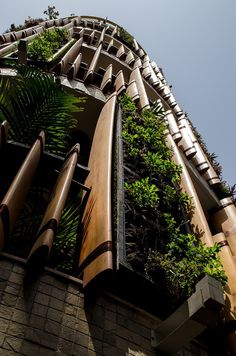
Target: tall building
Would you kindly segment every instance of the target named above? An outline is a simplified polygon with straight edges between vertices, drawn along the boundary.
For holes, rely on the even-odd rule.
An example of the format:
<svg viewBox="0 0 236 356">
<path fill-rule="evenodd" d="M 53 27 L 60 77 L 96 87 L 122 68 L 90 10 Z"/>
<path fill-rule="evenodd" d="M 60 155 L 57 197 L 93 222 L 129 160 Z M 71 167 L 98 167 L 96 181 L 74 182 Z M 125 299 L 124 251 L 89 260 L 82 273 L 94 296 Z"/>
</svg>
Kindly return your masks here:
<svg viewBox="0 0 236 356">
<path fill-rule="evenodd" d="M 1 163 L 0 254 L 0 354 L 5 355 L 149 355 L 234 355 L 236 351 L 235 330 L 236 247 L 235 242 L 236 212 L 233 200 L 216 172 L 218 168 L 189 119 L 178 104 L 160 67 L 150 59 L 144 48 L 124 29 L 110 20 L 89 16 L 80 16 L 30 23 L 28 27 L 0 35 L 0 157 Z M 42 115 L 44 108 L 50 107 L 52 100 L 54 108 Z M 71 122 L 68 118 L 68 109 L 74 114 Z M 32 67 L 41 68 L 37 73 Z M 226 274 L 227 282 L 222 288 Z"/>
</svg>

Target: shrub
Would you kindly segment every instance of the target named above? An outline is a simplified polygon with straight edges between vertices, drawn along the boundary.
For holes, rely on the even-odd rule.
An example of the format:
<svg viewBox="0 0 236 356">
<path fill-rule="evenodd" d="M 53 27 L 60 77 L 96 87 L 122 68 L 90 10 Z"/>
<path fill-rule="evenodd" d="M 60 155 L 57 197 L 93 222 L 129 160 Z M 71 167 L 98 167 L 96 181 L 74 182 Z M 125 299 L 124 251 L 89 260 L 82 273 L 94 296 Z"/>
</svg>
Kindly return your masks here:
<svg viewBox="0 0 236 356">
<path fill-rule="evenodd" d="M 124 41 L 130 45 L 134 44 L 133 43 L 133 38 L 134 40 L 133 36 L 128 33 L 124 28 L 120 27 L 119 30 L 119 34 L 120 38 L 124 40 Z"/>
<path fill-rule="evenodd" d="M 28 55 L 34 60 L 42 60 L 42 61 L 50 59 L 55 51 L 60 48 L 63 44 L 65 44 L 69 37 L 68 38 L 68 33 L 65 29 L 56 28 L 52 30 L 47 30 L 45 31 L 34 39 L 29 46 Z"/>
</svg>

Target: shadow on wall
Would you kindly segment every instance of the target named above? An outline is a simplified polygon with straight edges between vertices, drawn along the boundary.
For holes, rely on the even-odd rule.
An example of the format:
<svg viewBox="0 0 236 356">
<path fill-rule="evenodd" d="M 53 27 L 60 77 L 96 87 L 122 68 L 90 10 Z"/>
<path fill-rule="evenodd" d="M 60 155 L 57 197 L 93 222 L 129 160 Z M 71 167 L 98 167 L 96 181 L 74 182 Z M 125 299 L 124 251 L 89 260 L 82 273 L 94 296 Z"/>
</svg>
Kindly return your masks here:
<svg viewBox="0 0 236 356">
<path fill-rule="evenodd" d="M 2 256 L 0 262 L 0 304 L 0 349 L 6 355 L 11 352 L 28 355 L 39 354 L 54 355 L 61 354 L 81 356 L 86 355 L 156 355 L 151 346 L 150 338 L 151 334 L 150 329 L 153 323 L 151 319 L 142 315 L 131 307 L 126 306 L 109 296 L 95 296 L 84 299 L 81 284 L 76 280 L 71 281 L 60 273 L 45 271 L 36 281 L 25 288 L 23 284 L 25 271 L 21 262 L 13 262 Z"/>
</svg>

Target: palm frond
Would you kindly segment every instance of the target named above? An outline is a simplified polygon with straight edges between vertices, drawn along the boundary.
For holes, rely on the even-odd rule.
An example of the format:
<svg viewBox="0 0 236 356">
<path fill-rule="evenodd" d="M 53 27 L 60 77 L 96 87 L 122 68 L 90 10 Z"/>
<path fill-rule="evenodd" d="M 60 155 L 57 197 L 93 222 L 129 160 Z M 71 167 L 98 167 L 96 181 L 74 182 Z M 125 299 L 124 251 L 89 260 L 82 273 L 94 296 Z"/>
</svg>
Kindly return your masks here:
<svg viewBox="0 0 236 356">
<path fill-rule="evenodd" d="M 15 141 L 31 145 L 40 130 L 46 131 L 46 150 L 58 154 L 64 154 L 68 149 L 68 136 L 71 129 L 77 126 L 77 120 L 73 117 L 73 113 L 80 110 L 74 105 L 84 101 L 84 98 L 79 98 L 65 92 L 56 84 L 53 76 L 44 72 L 35 69 L 30 67 L 20 66 L 17 69 L 17 75 L 12 77 L 0 77 L 0 121 L 7 120 L 11 127 L 10 138 Z"/>
</svg>

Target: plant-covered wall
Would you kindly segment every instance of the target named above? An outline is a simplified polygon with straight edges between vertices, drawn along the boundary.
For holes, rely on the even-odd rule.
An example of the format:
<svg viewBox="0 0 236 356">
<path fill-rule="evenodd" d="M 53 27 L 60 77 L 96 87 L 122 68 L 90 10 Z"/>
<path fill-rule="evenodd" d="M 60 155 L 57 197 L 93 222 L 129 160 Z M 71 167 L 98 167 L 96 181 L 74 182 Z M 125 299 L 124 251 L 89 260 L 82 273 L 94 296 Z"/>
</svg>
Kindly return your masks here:
<svg viewBox="0 0 236 356">
<path fill-rule="evenodd" d="M 133 42 L 134 39 L 132 35 L 131 35 L 122 27 L 120 27 L 119 30 L 119 35 L 121 39 L 125 41 L 125 42 L 131 46 L 132 46 Z"/>
<path fill-rule="evenodd" d="M 226 278 L 218 256 L 219 246 L 206 247 L 197 236 L 192 233 L 189 222 L 192 207 L 190 198 L 186 193 L 181 191 L 179 187 L 181 172 L 181 167 L 172 162 L 172 151 L 165 145 L 165 133 L 166 127 L 163 121 L 164 113 L 162 106 L 159 102 L 149 110 L 138 112 L 135 105 L 127 95 L 123 95 L 120 99 L 120 103 L 123 113 L 122 135 L 123 139 L 124 155 L 125 223 L 126 259 L 136 271 L 143 273 L 149 279 L 155 283 L 171 304 L 175 306 L 192 293 L 196 282 L 207 273 L 225 283 Z"/>
<path fill-rule="evenodd" d="M 57 50 L 61 48 L 68 41 L 69 37 L 68 31 L 62 28 L 54 28 L 56 29 L 47 30 L 35 37 L 33 41 L 30 43 L 28 53 L 29 57 L 34 60 L 41 61 L 49 60 Z"/>
</svg>

